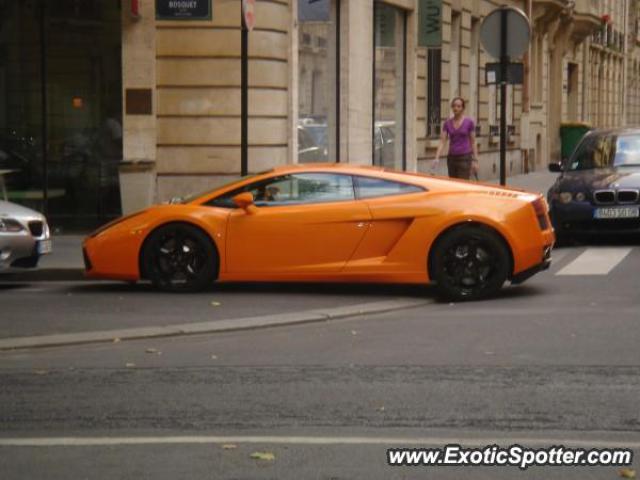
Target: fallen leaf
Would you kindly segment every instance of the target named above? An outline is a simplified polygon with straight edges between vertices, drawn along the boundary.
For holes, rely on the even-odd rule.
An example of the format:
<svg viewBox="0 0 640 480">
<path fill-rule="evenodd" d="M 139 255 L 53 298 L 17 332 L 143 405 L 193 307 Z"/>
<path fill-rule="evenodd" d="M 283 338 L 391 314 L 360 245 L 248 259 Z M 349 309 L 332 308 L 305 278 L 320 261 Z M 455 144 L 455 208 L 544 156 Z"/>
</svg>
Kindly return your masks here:
<svg viewBox="0 0 640 480">
<path fill-rule="evenodd" d="M 160 355 L 161 353 L 161 352 L 154 348 L 147 348 L 145 351 L 146 353 L 151 354 L 156 354 Z"/>
<path fill-rule="evenodd" d="M 211 355 L 210 359 L 211 358 L 213 360 L 217 360 L 218 358 L 218 356 L 216 355 Z"/>
<path fill-rule="evenodd" d="M 237 447 L 237 445 L 233 444 L 223 444 L 222 447 L 222 449 L 229 450 L 236 449 Z"/>
<path fill-rule="evenodd" d="M 115 337 L 112 341 L 113 343 L 117 343 L 121 342 L 121 339 L 116 337 L 116 339 Z"/>
<path fill-rule="evenodd" d="M 631 479 L 635 479 L 636 477 L 636 471 L 632 469 L 626 468 L 624 468 L 619 470 L 619 476 L 625 478 Z"/>
<path fill-rule="evenodd" d="M 212 306 L 216 307 L 221 306 L 221 302 L 213 301 L 211 302 L 211 306 Z"/>
<path fill-rule="evenodd" d="M 273 453 L 269 452 L 255 452 L 250 455 L 251 458 L 259 460 L 268 461 L 273 461 L 275 460 L 275 456 Z"/>
<path fill-rule="evenodd" d="M 354 337 L 355 336 L 359 333 L 355 330 L 352 330 L 351 333 Z"/>
<path fill-rule="evenodd" d="M 128 368 L 132 368 L 136 366 L 136 364 L 134 363 L 128 362 L 130 363 L 126 363 L 126 367 Z"/>
<path fill-rule="evenodd" d="M 383 412 L 385 411 L 385 406 L 382 406 L 378 408 L 378 411 Z"/>
<path fill-rule="evenodd" d="M 49 372 L 47 370 L 43 369 L 38 369 L 33 372 L 37 375 L 47 375 Z"/>
</svg>

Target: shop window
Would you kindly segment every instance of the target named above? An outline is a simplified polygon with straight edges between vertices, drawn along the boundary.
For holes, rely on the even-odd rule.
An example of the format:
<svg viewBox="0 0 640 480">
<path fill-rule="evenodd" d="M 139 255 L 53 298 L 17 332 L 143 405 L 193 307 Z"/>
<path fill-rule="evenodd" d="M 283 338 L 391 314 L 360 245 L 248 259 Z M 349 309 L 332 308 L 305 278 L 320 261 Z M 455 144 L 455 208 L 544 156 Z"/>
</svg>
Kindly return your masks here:
<svg viewBox="0 0 640 480">
<path fill-rule="evenodd" d="M 339 63 L 338 49 L 339 45 L 339 30 L 338 26 L 339 8 L 339 0 L 298 0 L 298 18 L 300 45 L 298 51 L 299 74 L 298 103 L 299 118 L 298 129 L 298 139 L 304 138 L 304 144 L 298 143 L 298 162 L 314 162 L 339 161 L 338 136 L 339 112 L 337 103 L 339 87 L 338 81 Z"/>
<path fill-rule="evenodd" d="M 406 15 L 405 11 L 377 1 L 374 5 L 374 87 L 373 164 L 403 170 L 406 166 L 405 150 L 406 76 Z"/>
</svg>

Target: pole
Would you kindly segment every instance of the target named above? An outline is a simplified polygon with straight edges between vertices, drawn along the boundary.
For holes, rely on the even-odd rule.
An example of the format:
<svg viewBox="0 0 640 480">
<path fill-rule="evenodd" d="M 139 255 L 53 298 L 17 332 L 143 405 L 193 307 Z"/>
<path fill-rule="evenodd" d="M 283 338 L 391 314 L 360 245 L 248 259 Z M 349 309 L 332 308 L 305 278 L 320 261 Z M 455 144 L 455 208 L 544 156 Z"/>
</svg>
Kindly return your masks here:
<svg viewBox="0 0 640 480">
<path fill-rule="evenodd" d="M 506 185 L 506 159 L 507 137 L 506 110 L 507 112 L 507 80 L 509 60 L 507 53 L 507 25 L 508 11 L 506 8 L 501 11 L 501 50 L 500 67 L 501 71 L 500 86 L 501 91 L 500 98 L 501 105 L 500 106 L 500 185 Z"/>
<path fill-rule="evenodd" d="M 242 19 L 241 40 L 241 176 L 248 176 L 248 40 L 249 32 L 247 28 L 244 24 L 244 19 Z"/>
<path fill-rule="evenodd" d="M 46 216 L 48 212 L 48 110 L 47 105 L 48 101 L 47 90 L 47 74 L 46 29 L 45 23 L 46 19 L 45 8 L 46 10 L 46 0 L 40 0 L 40 43 L 41 63 L 40 67 L 41 71 L 41 99 L 42 119 L 41 134 L 42 140 L 43 196 L 43 214 Z"/>
</svg>

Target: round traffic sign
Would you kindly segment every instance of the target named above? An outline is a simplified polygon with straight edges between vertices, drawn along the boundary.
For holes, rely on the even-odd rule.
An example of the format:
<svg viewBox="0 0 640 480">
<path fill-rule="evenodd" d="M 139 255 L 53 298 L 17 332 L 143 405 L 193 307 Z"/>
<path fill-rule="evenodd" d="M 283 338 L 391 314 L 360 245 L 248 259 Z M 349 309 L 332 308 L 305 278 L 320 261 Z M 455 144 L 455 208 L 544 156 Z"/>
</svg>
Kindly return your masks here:
<svg viewBox="0 0 640 480">
<path fill-rule="evenodd" d="M 529 20 L 524 12 L 517 8 L 504 6 L 494 10 L 482 21 L 480 36 L 482 44 L 486 51 L 494 58 L 499 59 L 504 55 L 512 59 L 520 57 L 528 50 L 531 33 L 531 28 Z M 504 26 L 507 31 L 502 31 Z"/>
<path fill-rule="evenodd" d="M 255 4 L 256 0 L 242 0 L 242 11 L 243 25 L 247 30 L 252 31 L 255 25 L 255 19 L 256 21 L 255 12 Z"/>
</svg>

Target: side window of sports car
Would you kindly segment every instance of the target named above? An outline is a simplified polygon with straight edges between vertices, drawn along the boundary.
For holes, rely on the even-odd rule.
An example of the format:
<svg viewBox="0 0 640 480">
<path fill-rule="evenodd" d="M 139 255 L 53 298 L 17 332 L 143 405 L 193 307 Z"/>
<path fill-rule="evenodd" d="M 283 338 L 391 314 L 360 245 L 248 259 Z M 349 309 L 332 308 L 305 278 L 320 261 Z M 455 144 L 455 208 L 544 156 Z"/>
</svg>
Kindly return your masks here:
<svg viewBox="0 0 640 480">
<path fill-rule="evenodd" d="M 404 183 L 369 177 L 357 176 L 355 178 L 358 198 L 362 199 L 405 194 L 425 191 L 420 187 Z"/>
<path fill-rule="evenodd" d="M 355 200 L 352 176 L 348 175 L 321 173 L 299 173 L 275 177 L 248 185 L 228 193 L 209 202 L 208 205 L 226 208 L 235 208 L 232 198 L 237 194 L 248 191 L 252 193 L 256 206 L 278 206 L 292 204 L 320 203 Z"/>
</svg>

